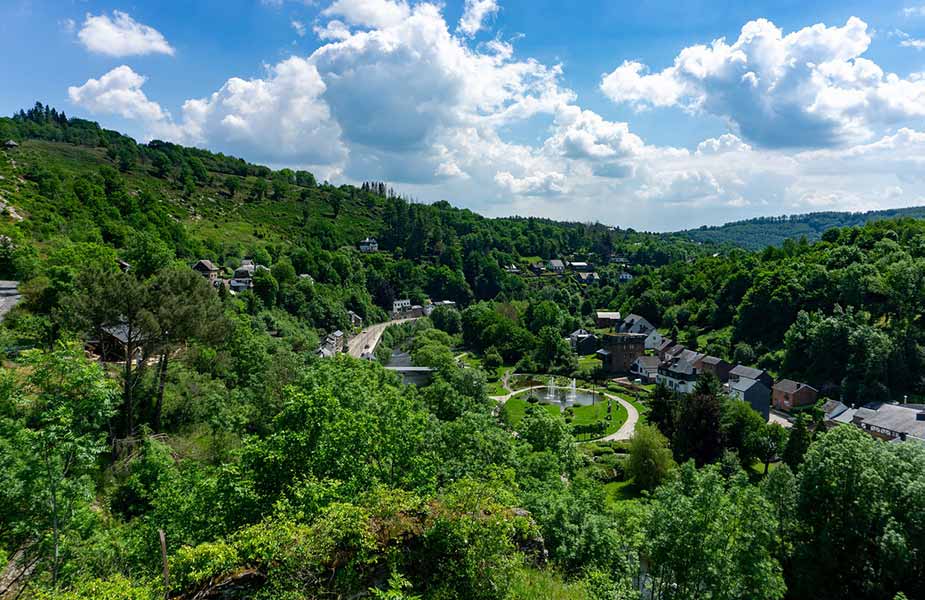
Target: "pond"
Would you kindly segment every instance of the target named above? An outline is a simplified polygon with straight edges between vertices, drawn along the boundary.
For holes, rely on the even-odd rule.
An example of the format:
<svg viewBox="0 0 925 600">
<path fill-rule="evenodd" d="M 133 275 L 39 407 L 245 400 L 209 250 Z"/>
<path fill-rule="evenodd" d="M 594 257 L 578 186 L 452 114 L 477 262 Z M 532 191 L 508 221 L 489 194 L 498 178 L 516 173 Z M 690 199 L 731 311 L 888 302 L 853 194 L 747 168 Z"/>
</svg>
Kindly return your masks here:
<svg viewBox="0 0 925 600">
<path fill-rule="evenodd" d="M 540 403 L 547 404 L 558 405 L 561 410 L 573 406 L 586 406 L 591 405 L 604 399 L 600 394 L 575 388 L 573 383 L 569 385 L 557 386 L 550 386 L 532 390 L 523 394 L 527 397 L 533 396 L 538 399 Z"/>
</svg>

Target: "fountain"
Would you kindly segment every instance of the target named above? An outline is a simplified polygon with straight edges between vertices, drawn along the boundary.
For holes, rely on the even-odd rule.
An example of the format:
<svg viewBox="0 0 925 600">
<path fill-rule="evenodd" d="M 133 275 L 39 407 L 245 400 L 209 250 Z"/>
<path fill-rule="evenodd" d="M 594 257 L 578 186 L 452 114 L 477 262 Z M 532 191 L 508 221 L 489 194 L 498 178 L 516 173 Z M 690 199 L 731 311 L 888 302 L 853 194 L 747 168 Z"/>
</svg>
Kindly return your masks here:
<svg viewBox="0 0 925 600">
<path fill-rule="evenodd" d="M 567 399 L 570 404 L 574 404 L 576 400 L 577 396 L 576 383 L 576 379 L 572 378 Z"/>
<path fill-rule="evenodd" d="M 549 386 L 548 384 L 547 389 L 546 400 L 550 402 L 554 401 L 556 394 L 555 395 L 556 388 L 555 381 L 555 377 L 550 377 Z"/>
</svg>

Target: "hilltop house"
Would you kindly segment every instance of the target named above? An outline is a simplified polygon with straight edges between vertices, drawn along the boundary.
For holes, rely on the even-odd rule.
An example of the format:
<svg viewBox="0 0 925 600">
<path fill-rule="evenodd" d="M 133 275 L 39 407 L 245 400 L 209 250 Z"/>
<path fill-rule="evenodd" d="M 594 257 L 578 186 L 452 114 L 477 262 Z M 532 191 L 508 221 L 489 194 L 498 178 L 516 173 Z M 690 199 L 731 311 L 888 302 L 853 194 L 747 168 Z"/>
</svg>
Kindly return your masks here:
<svg viewBox="0 0 925 600">
<path fill-rule="evenodd" d="M 624 333 L 637 333 L 646 335 L 646 350 L 654 350 L 662 344 L 663 337 L 649 321 L 640 315 L 630 314 L 621 321 L 617 327 L 617 331 Z"/>
<path fill-rule="evenodd" d="M 660 362 L 657 356 L 639 356 L 630 367 L 630 374 L 636 378 L 640 379 L 644 383 L 651 383 L 657 380 L 658 370 Z"/>
<path fill-rule="evenodd" d="M 594 353 L 598 348 L 598 339 L 596 335 L 584 329 L 579 329 L 569 334 L 569 343 L 574 352 L 579 355 L 586 355 Z"/>
<path fill-rule="evenodd" d="M 588 272 L 592 271 L 593 266 L 586 262 L 582 261 L 574 261 L 569 263 L 569 267 L 573 270 L 577 272 Z"/>
<path fill-rule="evenodd" d="M 365 253 L 373 253 L 378 252 L 378 241 L 374 238 L 368 237 L 363 240 L 359 242 L 358 247 L 360 252 Z"/>
<path fill-rule="evenodd" d="M 595 272 L 575 272 L 575 278 L 579 284 L 583 285 L 587 285 L 601 281 L 599 275 Z"/>
<path fill-rule="evenodd" d="M 783 379 L 772 386 L 772 405 L 779 410 L 788 411 L 795 407 L 806 406 L 815 404 L 818 396 L 818 391 L 814 388 L 806 384 L 788 379 Z"/>
<path fill-rule="evenodd" d="M 548 263 L 548 270 L 554 273 L 559 274 L 563 273 L 565 269 L 565 266 L 562 260 L 558 259 L 551 259 Z"/>
<path fill-rule="evenodd" d="M 609 373 L 628 373 L 632 365 L 645 351 L 645 336 L 641 334 L 608 333 L 603 336 L 601 349 L 596 352 L 597 357 L 602 360 L 603 369 Z"/>
<path fill-rule="evenodd" d="M 210 260 L 202 259 L 193 265 L 192 269 L 196 271 L 201 275 L 207 279 L 210 283 L 214 283 L 218 276 L 219 270 Z"/>
<path fill-rule="evenodd" d="M 766 421 L 770 413 L 770 390 L 762 381 L 753 379 L 741 378 L 735 381 L 731 381 L 729 385 L 729 394 L 734 398 L 748 403 L 754 410 L 762 415 Z"/>
<path fill-rule="evenodd" d="M 595 315 L 596 325 L 599 328 L 615 328 L 620 323 L 621 315 L 619 311 L 610 311 L 598 310 Z"/>
</svg>

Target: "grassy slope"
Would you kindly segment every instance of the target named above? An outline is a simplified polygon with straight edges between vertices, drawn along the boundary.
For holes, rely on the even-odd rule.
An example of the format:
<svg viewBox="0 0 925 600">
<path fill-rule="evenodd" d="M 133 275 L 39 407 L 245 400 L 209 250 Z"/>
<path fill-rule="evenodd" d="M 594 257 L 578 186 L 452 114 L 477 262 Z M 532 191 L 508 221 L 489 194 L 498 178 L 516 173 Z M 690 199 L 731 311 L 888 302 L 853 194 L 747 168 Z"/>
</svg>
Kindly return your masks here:
<svg viewBox="0 0 925 600">
<path fill-rule="evenodd" d="M 237 176 L 211 173 L 211 183 L 197 186 L 194 194 L 186 195 L 178 182 L 157 178 L 149 167 L 138 165 L 123 174 L 131 191 L 147 189 L 155 192 L 164 201 L 171 216 L 186 224 L 191 235 L 202 240 L 248 246 L 256 243 L 279 242 L 296 239 L 314 224 L 324 222 L 348 239 L 361 239 L 379 228 L 380 205 L 368 203 L 365 199 L 354 201 L 343 195 L 341 214 L 335 219 L 328 197 L 337 189 L 312 188 L 307 203 L 299 199 L 304 187 L 291 184 L 287 196 L 279 200 L 267 198 L 257 201 L 250 195 L 256 177 L 239 177 L 241 184 L 234 197 L 230 197 L 224 183 L 227 178 Z M 40 140 L 27 140 L 16 150 L 6 156 L 0 153 L 0 198 L 12 203 L 26 219 L 32 213 L 55 208 L 34 191 L 34 186 L 21 180 L 24 171 L 32 164 L 41 165 L 66 177 L 95 172 L 103 165 L 115 166 L 102 149 Z M 303 215 L 307 212 L 309 219 L 307 229 L 303 222 Z"/>
</svg>

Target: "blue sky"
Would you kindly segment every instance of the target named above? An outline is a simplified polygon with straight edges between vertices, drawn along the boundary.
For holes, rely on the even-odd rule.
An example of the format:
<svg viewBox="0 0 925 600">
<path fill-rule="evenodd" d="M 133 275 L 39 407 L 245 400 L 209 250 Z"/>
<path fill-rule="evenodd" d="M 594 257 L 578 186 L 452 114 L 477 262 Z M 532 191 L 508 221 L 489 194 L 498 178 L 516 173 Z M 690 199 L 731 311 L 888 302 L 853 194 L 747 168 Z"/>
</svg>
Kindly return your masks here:
<svg viewBox="0 0 925 600">
<path fill-rule="evenodd" d="M 308 168 L 336 183 L 380 178 L 423 201 L 446 200 L 490 215 L 531 214 L 574 220 L 594 220 L 652 230 L 669 230 L 756 216 L 823 210 L 861 210 L 925 204 L 925 2 L 778 2 L 658 1 L 449 0 L 444 4 L 399 0 L 121 2 L 8 0 L 0 5 L 0 39 L 6 59 L 0 65 L 0 113 L 7 114 L 40 100 L 142 139 L 161 138 L 235 154 L 262 164 Z"/>
</svg>

